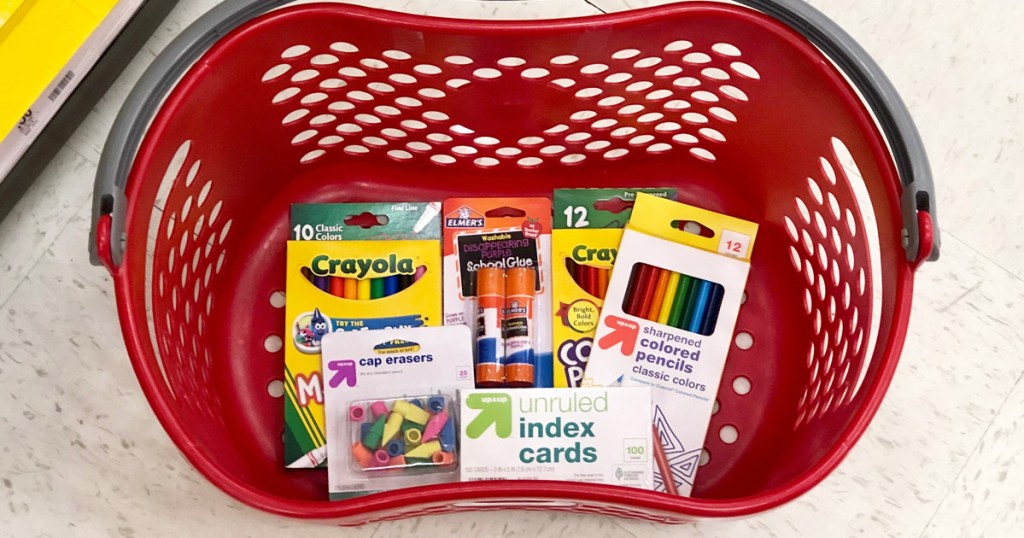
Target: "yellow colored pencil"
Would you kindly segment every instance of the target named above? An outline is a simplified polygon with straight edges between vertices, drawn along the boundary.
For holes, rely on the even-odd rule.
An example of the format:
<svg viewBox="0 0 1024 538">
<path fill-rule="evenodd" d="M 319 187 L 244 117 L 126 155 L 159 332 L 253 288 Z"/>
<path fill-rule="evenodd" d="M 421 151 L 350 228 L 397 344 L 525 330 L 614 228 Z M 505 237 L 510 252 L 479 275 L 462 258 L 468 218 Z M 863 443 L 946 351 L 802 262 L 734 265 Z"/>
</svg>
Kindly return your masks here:
<svg viewBox="0 0 1024 538">
<path fill-rule="evenodd" d="M 680 274 L 675 272 L 670 272 L 669 280 L 661 299 L 661 307 L 657 321 L 662 324 L 667 324 L 669 319 L 674 298 L 678 288 L 680 278 Z"/>
</svg>

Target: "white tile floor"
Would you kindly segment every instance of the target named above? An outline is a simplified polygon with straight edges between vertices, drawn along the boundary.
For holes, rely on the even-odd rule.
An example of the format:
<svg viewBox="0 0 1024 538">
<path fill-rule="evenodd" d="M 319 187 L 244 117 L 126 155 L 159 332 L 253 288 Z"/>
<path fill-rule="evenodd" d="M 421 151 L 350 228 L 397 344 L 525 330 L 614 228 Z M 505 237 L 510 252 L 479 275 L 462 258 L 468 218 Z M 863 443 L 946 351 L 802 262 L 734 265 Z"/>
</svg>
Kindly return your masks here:
<svg viewBox="0 0 1024 538">
<path fill-rule="evenodd" d="M 0 530 L 9 535 L 269 535 L 278 532 L 304 536 L 465 534 L 543 536 L 781 535 L 1016 536 L 1024 519 L 1024 473 L 1021 469 L 1024 353 L 1024 216 L 1024 186 L 1013 174 L 1024 167 L 1024 74 L 1018 53 L 1024 46 L 1024 3 L 1011 0 L 894 3 L 883 0 L 815 0 L 811 3 L 836 20 L 872 53 L 900 89 L 924 135 L 936 176 L 944 250 L 942 262 L 925 266 L 918 274 L 915 308 L 903 358 L 886 400 L 867 433 L 836 473 L 803 497 L 773 512 L 744 520 L 702 522 L 682 529 L 593 516 L 516 512 L 431 517 L 342 531 L 269 516 L 242 506 L 205 482 L 180 456 L 152 416 L 128 362 L 117 323 L 110 279 L 104 270 L 89 266 L 86 251 L 92 179 L 100 149 L 117 109 L 144 68 L 173 36 L 216 2 L 212 0 L 183 0 L 0 228 L 0 499 Z M 412 12 L 474 17 L 574 16 L 639 7 L 653 2 L 634 0 L 538 0 L 526 2 L 406 1 L 360 1 Z"/>
</svg>

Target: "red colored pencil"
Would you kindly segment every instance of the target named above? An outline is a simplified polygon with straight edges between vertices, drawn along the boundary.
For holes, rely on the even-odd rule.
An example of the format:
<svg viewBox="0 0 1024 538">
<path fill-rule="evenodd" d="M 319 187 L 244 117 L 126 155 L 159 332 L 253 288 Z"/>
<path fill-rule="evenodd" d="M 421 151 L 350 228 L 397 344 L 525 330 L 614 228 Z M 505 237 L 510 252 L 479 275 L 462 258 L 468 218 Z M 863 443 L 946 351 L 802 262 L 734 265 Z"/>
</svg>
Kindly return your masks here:
<svg viewBox="0 0 1024 538">
<path fill-rule="evenodd" d="M 634 266 L 631 285 L 628 290 L 625 313 L 639 317 L 645 317 L 650 307 L 650 302 L 657 280 L 657 270 L 652 266 L 645 264 L 638 264 Z"/>
<path fill-rule="evenodd" d="M 642 282 L 642 286 L 638 288 L 639 297 L 637 300 L 637 309 L 634 315 L 647 319 L 652 305 L 655 300 L 655 295 L 660 275 L 664 270 L 652 266 L 648 266 L 647 274 Z"/>
<path fill-rule="evenodd" d="M 662 482 L 668 494 L 673 495 L 678 495 L 678 491 L 675 482 L 671 467 L 668 462 L 660 437 L 657 426 L 652 424 L 653 436 L 652 442 L 654 451 L 655 461 L 662 478 Z"/>
</svg>

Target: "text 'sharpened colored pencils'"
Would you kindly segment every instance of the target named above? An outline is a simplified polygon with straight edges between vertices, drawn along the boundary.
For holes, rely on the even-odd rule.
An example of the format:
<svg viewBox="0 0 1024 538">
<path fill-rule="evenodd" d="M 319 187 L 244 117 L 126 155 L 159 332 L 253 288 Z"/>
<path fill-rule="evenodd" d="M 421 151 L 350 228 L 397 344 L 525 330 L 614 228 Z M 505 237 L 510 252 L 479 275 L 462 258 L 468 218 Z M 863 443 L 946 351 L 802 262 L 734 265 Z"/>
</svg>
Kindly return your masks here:
<svg viewBox="0 0 1024 538">
<path fill-rule="evenodd" d="M 663 269 L 656 268 L 658 275 L 655 286 L 655 290 L 652 296 L 651 303 L 646 318 L 651 321 L 658 321 L 659 316 L 662 309 L 662 305 L 665 300 L 665 294 L 670 276 L 674 272 Z"/>
<path fill-rule="evenodd" d="M 674 300 L 679 283 L 681 274 L 674 272 L 669 272 L 669 278 L 665 289 L 661 296 L 661 307 L 657 321 L 662 324 L 668 324 Z"/>
</svg>

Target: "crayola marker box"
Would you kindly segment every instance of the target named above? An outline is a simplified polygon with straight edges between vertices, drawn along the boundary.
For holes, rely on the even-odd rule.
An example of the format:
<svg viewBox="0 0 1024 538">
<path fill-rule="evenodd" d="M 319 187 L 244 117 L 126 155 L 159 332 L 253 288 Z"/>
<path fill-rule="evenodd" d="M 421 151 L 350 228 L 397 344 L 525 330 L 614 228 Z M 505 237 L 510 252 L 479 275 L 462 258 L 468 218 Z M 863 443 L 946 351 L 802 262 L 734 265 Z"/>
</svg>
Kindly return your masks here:
<svg viewBox="0 0 1024 538">
<path fill-rule="evenodd" d="M 659 462 L 655 474 L 655 489 L 673 494 L 690 495 L 728 351 L 732 341 L 736 320 L 750 265 L 750 257 L 757 230 L 757 224 L 640 193 L 623 236 L 582 386 L 647 386 L 652 388 L 654 423 L 659 441 L 654 447 Z"/>
<path fill-rule="evenodd" d="M 287 246 L 285 354 L 284 443 L 285 465 L 292 468 L 321 466 L 326 458 L 323 379 L 321 371 L 321 343 L 326 335 L 336 332 L 441 325 L 441 275 L 439 203 L 417 203 L 295 204 L 291 210 L 291 238 Z"/>
<path fill-rule="evenodd" d="M 609 484 L 648 489 L 652 488 L 651 417 L 651 393 L 647 387 L 626 388 L 588 388 L 569 391 L 558 389 L 522 389 L 518 390 L 482 389 L 461 391 L 461 468 L 463 480 L 559 480 Z"/>
<path fill-rule="evenodd" d="M 443 203 L 444 325 L 469 325 L 478 336 L 474 352 L 477 386 L 552 386 L 551 309 L 551 201 L 546 198 L 450 198 Z"/>
<path fill-rule="evenodd" d="M 676 196 L 676 189 L 556 189 L 553 196 L 554 220 L 552 234 L 553 312 L 554 387 L 579 387 L 590 352 L 594 334 L 621 238 L 623 225 L 629 220 L 637 192 L 643 192 L 670 200 Z"/>
</svg>

